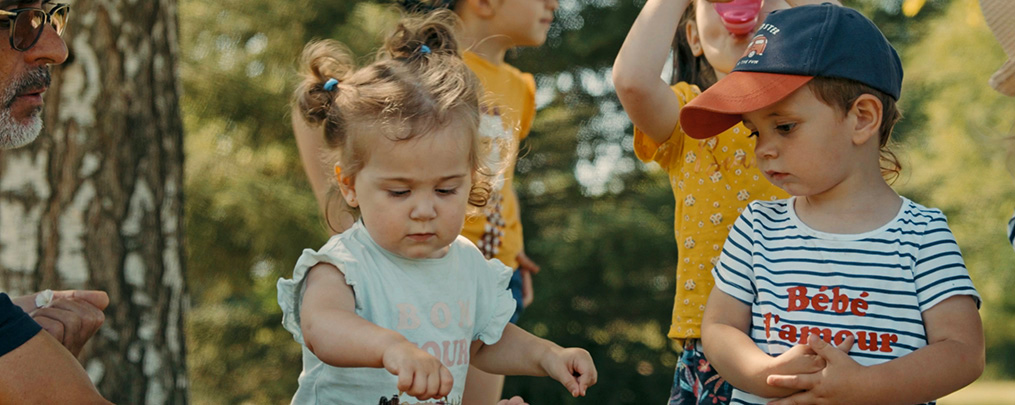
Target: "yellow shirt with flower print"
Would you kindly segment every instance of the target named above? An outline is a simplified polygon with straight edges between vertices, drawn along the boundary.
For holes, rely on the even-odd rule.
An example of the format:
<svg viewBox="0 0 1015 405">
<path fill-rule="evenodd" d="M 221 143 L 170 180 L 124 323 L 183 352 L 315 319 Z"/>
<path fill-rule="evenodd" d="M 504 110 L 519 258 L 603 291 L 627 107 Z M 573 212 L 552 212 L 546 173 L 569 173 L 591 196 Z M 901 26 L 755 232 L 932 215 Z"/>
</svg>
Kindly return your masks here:
<svg viewBox="0 0 1015 405">
<path fill-rule="evenodd" d="M 503 176 L 495 185 L 495 194 L 481 214 L 470 216 L 466 219 L 462 234 L 475 243 L 489 257 L 496 258 L 511 268 L 518 268 L 517 256 L 523 249 L 522 229 L 517 198 L 512 181 L 519 143 L 527 136 L 535 115 L 535 82 L 533 76 L 505 63 L 495 64 L 472 52 L 467 51 L 462 54 L 466 64 L 484 86 L 481 101 L 481 135 L 485 138 L 501 138 L 508 146 Z"/>
<path fill-rule="evenodd" d="M 667 336 L 682 343 L 685 338 L 700 338 L 701 321 L 707 299 L 714 283 L 710 272 L 716 263 L 728 234 L 736 219 L 752 200 L 773 200 L 789 197 L 785 192 L 768 182 L 757 167 L 754 151 L 755 138 L 749 138 L 750 131 L 740 123 L 720 134 L 707 139 L 699 140 L 687 136 L 678 125 L 665 143 L 658 144 L 635 127 L 634 148 L 639 160 L 656 162 L 667 172 L 676 202 L 674 231 L 678 248 L 678 262 L 676 270 L 676 290 L 671 325 Z M 701 93 L 697 86 L 681 82 L 672 86 L 681 107 Z"/>
</svg>

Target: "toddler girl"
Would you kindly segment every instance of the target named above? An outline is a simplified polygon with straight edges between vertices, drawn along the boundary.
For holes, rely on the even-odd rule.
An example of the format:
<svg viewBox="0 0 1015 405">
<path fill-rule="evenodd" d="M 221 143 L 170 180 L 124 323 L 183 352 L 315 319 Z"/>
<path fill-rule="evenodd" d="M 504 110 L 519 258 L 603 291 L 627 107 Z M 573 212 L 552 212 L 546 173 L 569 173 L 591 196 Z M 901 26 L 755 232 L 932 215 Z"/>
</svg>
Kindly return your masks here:
<svg viewBox="0 0 1015 405">
<path fill-rule="evenodd" d="M 516 306 L 506 286 L 513 270 L 496 260 L 487 261 L 473 243 L 459 236 L 469 205 L 480 207 L 486 203 L 495 169 L 482 160 L 477 80 L 464 64 L 451 28 L 455 17 L 449 11 L 439 11 L 422 18 L 404 19 L 388 39 L 377 62 L 356 70 L 343 46 L 334 41 L 311 42 L 302 54 L 304 80 L 295 93 L 294 105 L 307 123 L 324 126 L 325 140 L 336 154 L 334 168 L 342 198 L 358 221 L 348 230 L 331 238 L 319 251 L 306 250 L 297 263 L 292 280 L 279 280 L 279 303 L 284 313 L 283 324 L 303 346 L 304 368 L 293 403 L 377 403 L 381 397 L 404 392 L 421 401 L 443 399 L 460 403 L 469 364 L 497 374 L 548 375 L 558 380 L 576 397 L 596 382 L 596 371 L 588 351 L 576 348 L 562 348 L 507 323 Z"/>
</svg>

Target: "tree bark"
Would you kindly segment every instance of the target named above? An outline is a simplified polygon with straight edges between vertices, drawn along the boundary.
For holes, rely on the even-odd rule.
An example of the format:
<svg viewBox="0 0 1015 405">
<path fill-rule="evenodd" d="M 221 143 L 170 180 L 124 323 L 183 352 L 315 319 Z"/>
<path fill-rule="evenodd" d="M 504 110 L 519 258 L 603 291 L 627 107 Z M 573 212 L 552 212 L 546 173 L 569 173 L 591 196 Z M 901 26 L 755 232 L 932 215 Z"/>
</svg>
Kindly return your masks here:
<svg viewBox="0 0 1015 405">
<path fill-rule="evenodd" d="M 94 336 L 80 359 L 101 393 L 114 403 L 135 404 L 187 403 L 188 396 L 183 328 L 188 299 L 184 276 L 183 181 L 183 129 L 179 103 L 177 2 L 173 0 L 80 0 L 72 2 L 71 22 L 64 36 L 72 57 L 64 65 L 53 68 L 53 83 L 45 98 L 44 120 L 46 128 L 36 142 L 20 149 L 0 152 L 0 289 L 15 295 L 45 289 L 102 289 L 109 294 L 111 301 L 103 328 Z"/>
</svg>

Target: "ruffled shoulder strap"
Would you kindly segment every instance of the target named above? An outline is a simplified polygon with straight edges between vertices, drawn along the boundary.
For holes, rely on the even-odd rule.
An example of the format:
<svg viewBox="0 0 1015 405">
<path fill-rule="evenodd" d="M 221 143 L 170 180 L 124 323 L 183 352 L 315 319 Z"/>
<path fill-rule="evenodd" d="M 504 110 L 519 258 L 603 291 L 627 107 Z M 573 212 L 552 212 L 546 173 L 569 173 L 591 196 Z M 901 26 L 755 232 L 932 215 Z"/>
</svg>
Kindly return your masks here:
<svg viewBox="0 0 1015 405">
<path fill-rule="evenodd" d="M 283 314 L 282 326 L 293 334 L 295 340 L 300 344 L 304 344 L 300 323 L 300 312 L 307 274 L 311 268 L 320 263 L 328 263 L 337 267 L 344 275 L 347 284 L 354 287 L 361 277 L 359 262 L 351 252 L 349 244 L 357 244 L 350 234 L 355 229 L 351 229 L 342 234 L 334 235 L 320 250 L 305 249 L 296 264 L 291 279 L 280 278 L 277 283 L 277 299 Z"/>
<path fill-rule="evenodd" d="M 494 344 L 501 339 L 504 329 L 514 313 L 516 308 L 515 301 L 508 286 L 514 270 L 497 259 L 492 259 L 484 262 L 477 270 L 481 272 L 480 279 L 480 286 L 481 290 L 478 296 L 483 301 L 477 307 L 477 323 L 473 340 L 478 339 L 489 345 Z"/>
</svg>

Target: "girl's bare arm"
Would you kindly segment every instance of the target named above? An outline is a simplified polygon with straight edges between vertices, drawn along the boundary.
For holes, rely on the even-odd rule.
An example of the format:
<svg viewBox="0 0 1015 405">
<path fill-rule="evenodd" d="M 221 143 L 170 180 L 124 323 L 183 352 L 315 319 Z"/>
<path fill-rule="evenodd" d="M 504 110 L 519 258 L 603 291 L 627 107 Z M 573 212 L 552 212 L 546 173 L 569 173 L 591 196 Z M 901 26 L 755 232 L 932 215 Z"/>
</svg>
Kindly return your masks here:
<svg viewBox="0 0 1015 405">
<path fill-rule="evenodd" d="M 685 29 L 678 26 L 681 15 L 692 0 L 649 0 L 642 9 L 625 40 L 614 63 L 612 76 L 618 97 L 632 122 L 637 127 L 657 143 L 661 144 L 669 138 L 679 119 L 679 102 L 669 85 L 661 78 L 662 68 L 669 60 L 670 49 L 677 29 Z"/>
<path fill-rule="evenodd" d="M 351 227 L 354 221 L 351 217 L 335 209 L 334 201 L 329 213 L 329 206 L 328 197 L 334 172 L 323 160 L 325 151 L 329 150 L 324 140 L 323 127 L 312 127 L 301 117 L 299 111 L 295 109 L 291 113 L 293 130 L 303 167 L 319 207 L 321 213 L 326 216 L 331 234 L 337 234 Z"/>
<path fill-rule="evenodd" d="M 597 373 L 591 357 L 586 350 L 578 348 L 563 348 L 552 342 L 535 336 L 513 324 L 508 323 L 500 340 L 494 345 L 485 345 L 480 340 L 473 343 L 470 363 L 482 370 L 490 373 L 508 375 L 548 376 L 560 382 L 575 397 L 585 395 L 587 388 L 595 384 L 597 380 Z"/>
<path fill-rule="evenodd" d="M 352 288 L 346 283 L 344 275 L 337 267 L 326 263 L 318 263 L 308 273 L 306 279 L 306 287 L 300 311 L 300 324 L 306 346 L 322 361 L 335 367 L 383 367 L 383 354 L 390 346 L 408 342 L 402 335 L 394 331 L 376 325 L 355 314 L 355 302 Z"/>
</svg>

